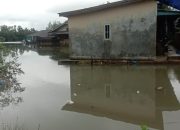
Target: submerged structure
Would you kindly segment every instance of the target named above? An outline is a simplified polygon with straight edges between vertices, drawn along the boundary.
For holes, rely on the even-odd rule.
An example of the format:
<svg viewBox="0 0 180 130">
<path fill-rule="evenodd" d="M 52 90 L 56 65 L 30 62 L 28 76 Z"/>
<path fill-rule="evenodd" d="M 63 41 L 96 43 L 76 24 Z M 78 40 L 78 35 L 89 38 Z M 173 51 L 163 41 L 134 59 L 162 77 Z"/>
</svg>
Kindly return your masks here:
<svg viewBox="0 0 180 130">
<path fill-rule="evenodd" d="M 27 39 L 27 43 L 32 44 L 36 44 L 40 46 L 41 45 L 45 45 L 43 46 L 47 45 L 45 46 L 53 44 L 52 43 L 52 41 L 53 37 L 48 35 L 48 32 L 50 31 L 46 30 L 42 30 L 37 32 L 36 32 L 32 34 L 28 35 L 26 39 Z"/>
<path fill-rule="evenodd" d="M 168 47 L 176 47 L 175 51 L 171 50 L 176 54 L 177 50 L 180 49 L 178 44 L 180 35 L 174 24 L 180 16 L 180 11 L 171 11 L 163 10 L 159 9 L 158 2 L 153 0 L 123 0 L 125 1 L 120 1 L 83 9 L 72 11 L 59 13 L 59 16 L 68 17 L 69 34 L 70 42 L 71 59 L 112 59 L 130 59 L 147 60 L 151 60 L 155 59 L 159 56 L 168 56 Z"/>
<path fill-rule="evenodd" d="M 68 45 L 69 43 L 69 38 L 68 25 L 68 21 L 65 22 L 60 25 L 55 29 L 51 31 L 47 30 L 42 30 L 34 33 L 27 36 L 26 41 L 26 43 L 31 44 L 33 44 L 39 46 L 57 46 Z"/>
<path fill-rule="evenodd" d="M 69 36 L 68 25 L 68 21 L 65 21 L 64 23 L 55 29 L 49 32 L 50 37 L 51 36 L 54 36 L 61 46 L 62 45 L 69 45 Z"/>
</svg>

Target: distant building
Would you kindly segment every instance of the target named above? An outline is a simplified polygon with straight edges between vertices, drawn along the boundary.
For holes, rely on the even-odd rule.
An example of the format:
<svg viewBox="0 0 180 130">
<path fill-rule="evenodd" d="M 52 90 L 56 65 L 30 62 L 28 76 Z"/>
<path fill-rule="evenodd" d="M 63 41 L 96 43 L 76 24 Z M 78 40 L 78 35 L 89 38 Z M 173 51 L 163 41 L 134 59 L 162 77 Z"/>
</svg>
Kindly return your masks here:
<svg viewBox="0 0 180 130">
<path fill-rule="evenodd" d="M 49 34 L 49 36 L 54 36 L 56 39 L 60 44 L 61 45 L 69 45 L 69 32 L 68 25 L 68 21 L 65 21 L 64 23 L 55 29 L 51 31 L 47 34 Z"/>
<path fill-rule="evenodd" d="M 49 31 L 47 30 L 42 30 L 37 32 L 36 32 L 32 34 L 28 35 L 26 39 L 27 43 L 34 44 L 36 44 L 40 46 L 42 45 L 43 46 L 48 46 L 53 44 L 53 42 L 52 42 L 54 37 L 52 36 L 50 36 L 48 35 Z"/>
<path fill-rule="evenodd" d="M 68 21 L 65 22 L 61 25 L 55 29 L 51 31 L 47 30 L 42 30 L 34 33 L 27 36 L 26 41 L 27 43 L 31 44 L 35 44 L 41 46 L 54 46 L 69 45 L 69 38 L 68 25 Z"/>
<path fill-rule="evenodd" d="M 174 21 L 180 16 L 180 12 L 176 11 L 167 11 L 157 10 L 157 1 L 151 0 L 125 0 L 112 3 L 108 3 L 103 5 L 92 7 L 84 9 L 66 12 L 59 13 L 59 16 L 69 17 L 68 18 L 69 34 L 70 42 L 71 58 L 74 59 L 154 59 L 158 56 L 162 55 L 166 55 L 167 51 L 167 44 L 174 44 L 171 42 L 174 37 L 176 33 L 174 27 Z"/>
</svg>

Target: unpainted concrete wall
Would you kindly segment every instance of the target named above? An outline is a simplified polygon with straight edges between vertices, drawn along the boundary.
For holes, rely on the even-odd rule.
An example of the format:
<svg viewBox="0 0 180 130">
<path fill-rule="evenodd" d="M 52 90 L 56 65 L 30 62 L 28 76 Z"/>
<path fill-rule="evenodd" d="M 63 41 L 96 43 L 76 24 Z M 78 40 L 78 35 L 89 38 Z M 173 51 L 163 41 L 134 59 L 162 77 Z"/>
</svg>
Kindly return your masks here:
<svg viewBox="0 0 180 130">
<path fill-rule="evenodd" d="M 148 1 L 124 6 L 118 7 L 104 10 L 102 11 L 79 15 L 70 17 L 69 20 L 69 30 L 71 43 L 70 48 L 71 46 L 71 58 L 74 59 L 115 59 L 128 58 L 133 59 L 146 58 L 150 59 L 156 57 L 156 27 L 157 9 L 157 5 L 156 1 Z M 111 27 L 111 40 L 104 40 L 104 27 L 108 23 Z"/>
</svg>

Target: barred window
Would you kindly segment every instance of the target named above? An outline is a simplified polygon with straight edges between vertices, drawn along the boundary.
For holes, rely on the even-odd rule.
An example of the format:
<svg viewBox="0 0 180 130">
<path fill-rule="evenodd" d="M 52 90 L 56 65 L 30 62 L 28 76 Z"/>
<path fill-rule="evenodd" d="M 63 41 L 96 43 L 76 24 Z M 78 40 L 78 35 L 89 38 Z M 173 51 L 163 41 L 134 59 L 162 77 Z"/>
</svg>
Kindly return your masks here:
<svg viewBox="0 0 180 130">
<path fill-rule="evenodd" d="M 109 40 L 110 38 L 110 34 L 111 36 L 110 31 L 111 33 L 110 29 L 110 25 L 105 25 L 104 28 L 104 36 L 105 40 Z"/>
</svg>

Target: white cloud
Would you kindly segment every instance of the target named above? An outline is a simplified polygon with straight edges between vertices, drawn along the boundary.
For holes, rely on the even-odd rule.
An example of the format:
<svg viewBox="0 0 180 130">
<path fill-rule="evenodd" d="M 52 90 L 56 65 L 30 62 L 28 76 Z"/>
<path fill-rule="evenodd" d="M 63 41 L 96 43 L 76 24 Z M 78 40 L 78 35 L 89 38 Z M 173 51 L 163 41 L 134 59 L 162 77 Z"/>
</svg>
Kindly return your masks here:
<svg viewBox="0 0 180 130">
<path fill-rule="evenodd" d="M 59 20 L 63 22 L 65 19 L 59 17 L 57 13 L 67 11 L 79 9 L 97 5 L 102 4 L 108 2 L 105 0 L 75 0 L 67 0 L 63 1 L 57 0 L 1 0 L 0 9 L 0 24 L 13 25 L 21 25 L 24 27 L 33 27 L 39 30 L 41 29 L 45 29 L 49 21 L 57 21 Z M 109 2 L 118 1 L 116 0 L 112 0 Z"/>
</svg>

